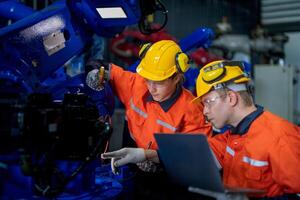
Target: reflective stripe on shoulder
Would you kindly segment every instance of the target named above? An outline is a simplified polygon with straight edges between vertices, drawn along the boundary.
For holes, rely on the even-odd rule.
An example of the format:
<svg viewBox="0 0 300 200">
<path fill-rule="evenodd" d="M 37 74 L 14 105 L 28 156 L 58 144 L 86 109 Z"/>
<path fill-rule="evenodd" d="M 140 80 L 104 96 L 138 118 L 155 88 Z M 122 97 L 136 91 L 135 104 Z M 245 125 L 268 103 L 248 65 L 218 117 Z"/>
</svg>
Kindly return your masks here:
<svg viewBox="0 0 300 200">
<path fill-rule="evenodd" d="M 142 111 L 142 110 L 135 106 L 132 100 L 132 97 L 130 100 L 130 105 L 133 110 L 143 117 L 146 118 L 148 117 L 148 114 Z"/>
<path fill-rule="evenodd" d="M 236 155 L 235 154 L 235 151 L 228 146 L 226 146 L 226 152 L 230 154 L 232 156 Z"/>
<path fill-rule="evenodd" d="M 173 131 L 174 132 L 178 129 L 165 122 L 161 120 L 157 119 L 156 121 L 158 124 L 163 126 Z"/>
<path fill-rule="evenodd" d="M 265 161 L 255 160 L 245 156 L 243 158 L 243 162 L 250 164 L 252 166 L 260 167 L 267 166 L 269 165 L 268 161 Z"/>
</svg>

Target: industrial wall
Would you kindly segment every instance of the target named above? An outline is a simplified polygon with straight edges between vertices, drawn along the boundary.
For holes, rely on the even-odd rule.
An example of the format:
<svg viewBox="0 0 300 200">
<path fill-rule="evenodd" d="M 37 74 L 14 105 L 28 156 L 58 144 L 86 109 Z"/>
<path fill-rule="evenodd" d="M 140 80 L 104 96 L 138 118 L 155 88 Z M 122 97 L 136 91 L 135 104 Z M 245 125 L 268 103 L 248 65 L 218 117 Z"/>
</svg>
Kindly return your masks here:
<svg viewBox="0 0 300 200">
<path fill-rule="evenodd" d="M 233 29 L 233 33 L 244 34 L 248 34 L 255 26 L 259 19 L 259 9 L 260 5 L 258 0 L 245 1 L 223 0 L 162 0 L 168 10 L 168 18 L 169 20 L 167 26 L 168 31 L 176 37 L 180 39 L 200 26 L 206 26 L 211 28 L 215 28 L 216 23 L 220 21 L 222 16 L 227 16 L 229 23 L 231 23 Z"/>
</svg>

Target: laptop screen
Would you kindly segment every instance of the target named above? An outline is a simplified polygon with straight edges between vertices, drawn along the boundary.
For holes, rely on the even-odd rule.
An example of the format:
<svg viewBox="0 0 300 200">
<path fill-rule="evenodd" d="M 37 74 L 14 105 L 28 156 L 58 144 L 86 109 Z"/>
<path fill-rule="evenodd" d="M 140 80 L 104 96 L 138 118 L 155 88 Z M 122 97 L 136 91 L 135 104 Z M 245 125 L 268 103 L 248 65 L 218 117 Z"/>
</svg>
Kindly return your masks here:
<svg viewBox="0 0 300 200">
<path fill-rule="evenodd" d="M 182 134 L 178 133 L 174 134 L 160 134 L 158 133 L 154 135 L 157 142 L 159 148 L 158 153 L 159 153 L 160 161 L 164 166 L 166 171 L 169 176 L 175 183 L 188 187 L 197 187 L 202 189 L 209 190 L 217 192 L 224 192 L 224 189 L 220 174 L 215 162 L 211 151 L 205 135 L 201 134 Z"/>
</svg>

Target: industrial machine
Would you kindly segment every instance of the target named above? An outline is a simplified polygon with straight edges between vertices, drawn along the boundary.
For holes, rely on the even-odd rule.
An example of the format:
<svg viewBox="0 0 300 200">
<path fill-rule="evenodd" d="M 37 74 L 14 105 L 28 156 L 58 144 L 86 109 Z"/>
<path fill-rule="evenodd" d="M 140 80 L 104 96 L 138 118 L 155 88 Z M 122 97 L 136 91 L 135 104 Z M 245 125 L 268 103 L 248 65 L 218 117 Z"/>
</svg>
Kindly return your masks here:
<svg viewBox="0 0 300 200">
<path fill-rule="evenodd" d="M 40 11 L 36 11 L 15 0 L 0 1 L 0 12 L 1 20 L 8 20 L 11 24 L 0 29 L 0 101 L 1 112 L 0 117 L 0 187 L 1 199 L 30 199 L 34 196 L 42 199 L 46 198 L 77 199 L 91 198 L 96 196 L 100 199 L 109 199 L 115 197 L 122 189 L 121 185 L 112 179 L 104 181 L 104 167 L 96 157 L 98 153 L 103 152 L 112 131 L 110 119 L 114 109 L 113 95 L 108 84 L 102 92 L 95 92 L 85 86 L 85 69 L 83 68 L 76 74 L 69 76 L 64 65 L 73 58 L 85 51 L 92 45 L 92 37 L 95 33 L 103 37 L 110 37 L 121 32 L 128 25 L 137 24 L 143 15 L 142 10 L 138 1 L 109 0 L 91 1 L 87 0 L 78 1 L 66 0 L 57 1 Z M 150 8 L 155 9 L 155 4 Z M 144 8 L 143 12 L 148 10 Z"/>
<path fill-rule="evenodd" d="M 109 166 L 103 165 L 98 157 L 107 147 L 112 128 L 110 119 L 114 110 L 114 97 L 110 87 L 107 83 L 103 91 L 93 91 L 85 85 L 85 75 L 90 69 L 84 69 L 84 62 L 77 73 L 68 74 L 65 66 L 69 64 L 73 58 L 88 50 L 92 44 L 92 39 L 94 34 L 104 37 L 111 37 L 122 32 L 127 25 L 139 24 L 143 32 L 149 34 L 162 28 L 151 29 L 145 23 L 145 16 L 157 11 L 167 13 L 159 0 L 92 0 L 60 0 L 39 11 L 34 10 L 15 0 L 0 1 L 0 19 L 10 20 L 11 24 L 0 28 L 0 174 L 0 199 L 52 199 L 113 199 L 121 192 L 122 186 L 117 180 L 123 178 L 111 175 Z M 184 52 L 199 47 L 206 47 L 210 45 L 213 34 L 210 29 L 200 28 L 188 37 L 179 42 Z"/>
</svg>

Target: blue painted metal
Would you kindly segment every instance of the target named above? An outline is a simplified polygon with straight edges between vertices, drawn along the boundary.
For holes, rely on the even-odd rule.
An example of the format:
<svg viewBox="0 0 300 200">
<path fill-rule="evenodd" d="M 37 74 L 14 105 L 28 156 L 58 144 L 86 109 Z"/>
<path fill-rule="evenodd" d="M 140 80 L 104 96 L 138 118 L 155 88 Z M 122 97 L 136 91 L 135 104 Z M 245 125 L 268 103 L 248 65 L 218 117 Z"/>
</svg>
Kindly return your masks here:
<svg viewBox="0 0 300 200">
<path fill-rule="evenodd" d="M 16 21 L 24 18 L 34 13 L 35 11 L 31 8 L 15 0 L 8 0 L 4 1 L 1 1 L 0 4 L 0 17 L 3 17 L 10 20 Z"/>
<path fill-rule="evenodd" d="M 122 190 L 123 186 L 119 183 L 120 179 L 125 180 L 129 176 L 121 171 L 119 179 L 116 179 L 111 173 L 110 166 L 101 166 L 100 161 L 94 161 L 87 166 L 73 181 L 69 183 L 63 193 L 57 196 L 55 199 L 66 200 L 77 200 L 94 199 L 105 200 L 114 199 Z M 2 170 L 0 165 L 1 189 L 1 193 L 0 200 L 13 199 L 31 199 L 33 198 L 39 200 L 49 199 L 45 197 L 39 197 L 34 194 L 34 181 L 31 176 L 26 176 L 25 177 L 19 164 L 19 156 L 17 152 L 12 155 L 8 156 L 0 156 L 0 159 L 4 168 Z M 63 172 L 67 174 L 78 166 L 79 162 L 77 161 L 57 161 L 57 167 Z"/>
<path fill-rule="evenodd" d="M 103 36 L 110 37 L 114 36 L 117 33 L 121 32 L 125 27 L 125 26 L 134 24 L 138 23 L 140 16 L 139 8 L 137 2 L 138 1 L 114 0 L 96 0 L 92 2 L 88 0 L 82 1 L 75 1 L 69 0 L 68 3 L 71 8 L 72 12 L 76 13 L 77 19 L 83 19 L 85 23 L 87 23 L 92 30 L 96 33 Z M 97 11 L 96 8 L 107 8 L 109 7 L 121 7 L 126 14 L 127 18 L 112 19 L 110 18 L 102 18 Z"/>
<path fill-rule="evenodd" d="M 5 59 L 4 63 L 9 63 L 15 69 L 20 72 L 25 80 L 29 83 L 34 90 L 38 90 L 41 82 L 45 80 L 51 74 L 59 68 L 69 59 L 80 52 L 88 41 L 92 34 L 92 33 L 79 32 L 80 24 L 71 21 L 71 15 L 67 8 L 62 4 L 56 4 L 49 8 L 40 12 L 29 18 L 26 18 L 15 23 L 0 30 L 0 41 L 3 45 L 2 52 Z M 50 55 L 49 54 L 44 43 L 46 37 L 55 33 L 59 33 L 63 34 L 65 38 L 65 42 L 58 45 L 64 45 L 66 46 L 59 51 Z"/>
<path fill-rule="evenodd" d="M 196 94 L 196 90 L 195 86 L 196 80 L 199 74 L 199 68 L 194 67 L 190 67 L 192 68 L 189 68 L 187 72 L 185 74 L 185 81 L 183 85 L 186 88 L 195 94 Z"/>
<path fill-rule="evenodd" d="M 128 4 L 124 1 L 113 1 L 115 6 L 119 2 L 123 7 L 129 18 L 126 19 L 114 20 L 109 19 L 105 20 L 95 13 L 97 9 L 92 10 L 92 4 L 88 0 L 79 2 L 75 1 L 66 2 L 60 1 L 38 12 L 1 29 L 0 30 L 0 42 L 2 45 L 0 52 L 5 59 L 0 63 L 7 63 L 22 74 L 23 77 L 34 90 L 39 90 L 42 82 L 48 78 L 49 74 L 53 73 L 67 61 L 74 56 L 82 52 L 87 43 L 91 42 L 91 38 L 94 31 L 99 34 L 103 33 L 106 37 L 109 33 L 111 36 L 123 30 L 126 25 L 137 23 L 137 18 L 133 18 L 139 16 L 137 10 L 131 11 Z M 54 50 L 60 47 L 55 53 L 51 53 L 46 43 L 47 38 L 55 38 L 55 34 L 59 35 L 63 38 L 61 42 L 51 48 Z M 104 1 L 98 6 L 107 6 L 109 1 Z M 71 11 L 69 7 L 76 9 Z M 137 13 L 134 17 L 133 13 Z"/>
<path fill-rule="evenodd" d="M 69 92 L 70 84 L 73 85 L 72 91 L 82 90 L 84 84 L 84 80 L 78 81 L 78 77 L 73 78 L 69 78 L 64 81 L 52 77 L 57 77 L 56 73 L 68 60 L 82 52 L 87 44 L 92 43 L 92 36 L 94 32 L 107 36 L 111 36 L 121 31 L 127 25 L 137 23 L 140 13 L 138 9 L 138 5 L 136 1 L 111 0 L 95 1 L 84 0 L 82 1 L 58 1 L 46 8 L 40 11 L 30 15 L 4 28 L 0 29 L 0 41 L 1 45 L 0 52 L 0 74 L 2 74 L 2 79 L 13 80 L 19 84 L 29 92 L 49 92 L 49 86 L 55 94 L 54 97 L 62 97 L 65 92 Z M 122 7 L 128 18 L 124 19 L 102 19 L 96 11 L 96 7 L 108 7 L 110 6 L 114 7 L 117 6 Z M 53 45 L 52 49 L 45 42 L 49 37 L 54 40 L 58 35 L 62 38 L 61 42 Z M 74 82 L 78 85 L 74 87 Z M 59 89 L 62 93 L 58 94 Z M 6 4 L 3 9 L 7 7 Z"/>
<path fill-rule="evenodd" d="M 186 37 L 182 39 L 179 41 L 179 45 L 181 48 L 183 52 L 187 52 L 193 49 L 201 47 L 206 48 L 208 48 L 211 44 L 214 37 L 214 32 L 209 28 L 200 28 L 198 29 Z"/>
</svg>

